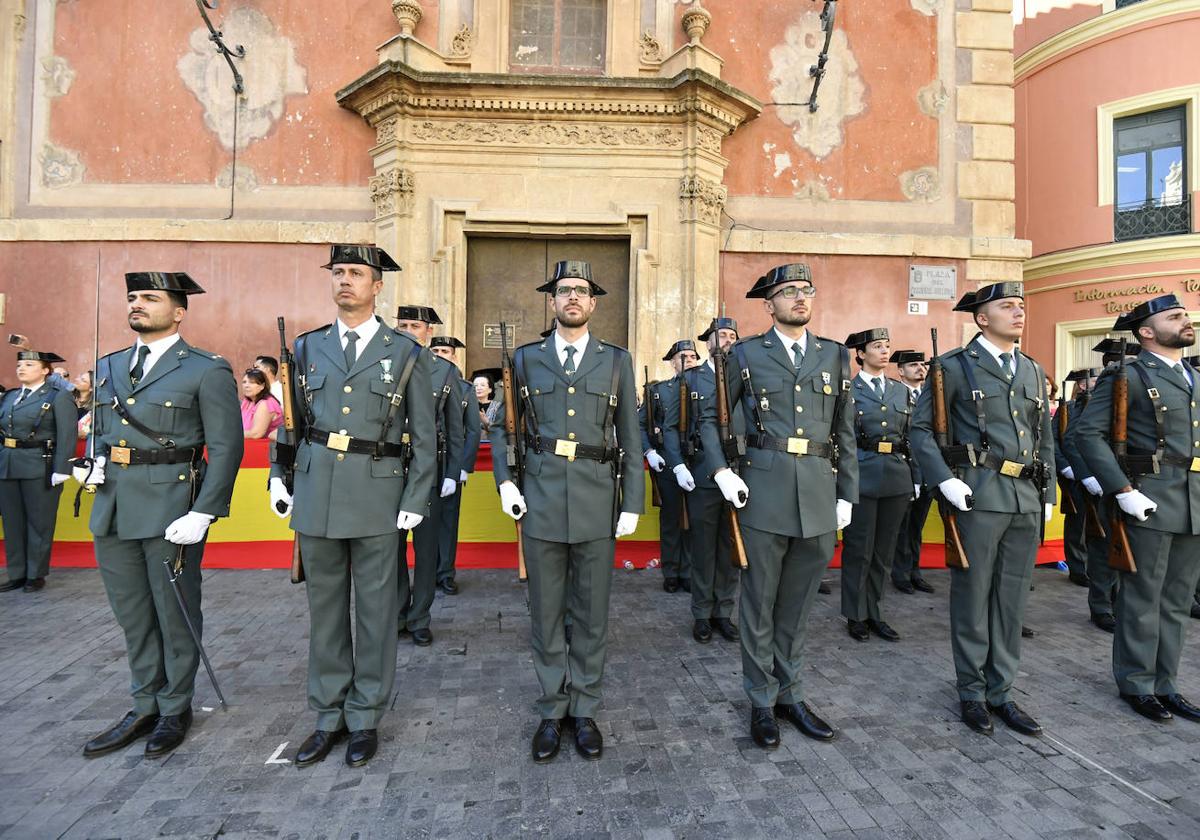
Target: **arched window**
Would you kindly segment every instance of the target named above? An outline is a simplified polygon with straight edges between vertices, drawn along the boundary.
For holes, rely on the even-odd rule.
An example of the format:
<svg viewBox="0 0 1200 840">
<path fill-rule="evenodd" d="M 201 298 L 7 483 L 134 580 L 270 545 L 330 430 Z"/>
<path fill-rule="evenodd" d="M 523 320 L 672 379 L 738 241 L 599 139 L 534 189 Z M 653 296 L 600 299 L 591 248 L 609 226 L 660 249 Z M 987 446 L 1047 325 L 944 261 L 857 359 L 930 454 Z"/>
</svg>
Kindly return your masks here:
<svg viewBox="0 0 1200 840">
<path fill-rule="evenodd" d="M 602 74 L 605 68 L 606 24 L 607 0 L 512 0 L 509 35 L 509 67 L 512 72 Z"/>
</svg>

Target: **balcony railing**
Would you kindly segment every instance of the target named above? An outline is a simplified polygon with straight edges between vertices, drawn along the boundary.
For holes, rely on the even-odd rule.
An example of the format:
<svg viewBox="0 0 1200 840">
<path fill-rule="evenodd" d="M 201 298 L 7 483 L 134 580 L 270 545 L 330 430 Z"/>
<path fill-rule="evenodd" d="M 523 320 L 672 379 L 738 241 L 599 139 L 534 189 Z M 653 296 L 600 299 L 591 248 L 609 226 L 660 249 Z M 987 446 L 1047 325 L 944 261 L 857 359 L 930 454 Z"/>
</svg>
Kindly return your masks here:
<svg viewBox="0 0 1200 840">
<path fill-rule="evenodd" d="M 1120 9 L 1143 1 L 1141 0 L 1116 0 L 1115 8 Z"/>
<path fill-rule="evenodd" d="M 1191 233 L 1191 194 L 1184 194 L 1166 201 L 1154 200 L 1118 205 L 1114 207 L 1114 241 L 1122 241 L 1170 235 Z"/>
</svg>

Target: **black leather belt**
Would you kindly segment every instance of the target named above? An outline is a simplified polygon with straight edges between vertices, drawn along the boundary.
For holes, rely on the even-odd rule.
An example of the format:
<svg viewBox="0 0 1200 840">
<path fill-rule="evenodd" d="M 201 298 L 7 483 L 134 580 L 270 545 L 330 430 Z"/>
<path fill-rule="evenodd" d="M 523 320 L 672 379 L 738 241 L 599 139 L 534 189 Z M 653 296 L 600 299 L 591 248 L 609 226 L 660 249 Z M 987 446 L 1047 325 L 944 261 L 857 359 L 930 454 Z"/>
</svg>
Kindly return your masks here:
<svg viewBox="0 0 1200 840">
<path fill-rule="evenodd" d="M 365 454 L 380 457 L 404 457 L 404 443 L 385 442 L 381 444 L 377 441 L 355 438 L 348 435 L 315 429 L 310 429 L 307 434 L 306 439 L 311 443 L 323 446 L 332 450 L 345 453 Z"/>
<path fill-rule="evenodd" d="M 971 446 L 952 446 L 945 449 L 945 455 L 952 466 L 985 468 L 1010 477 L 1036 481 L 1040 474 L 1041 466 L 1039 462 L 1028 464 L 1002 459 L 989 452 L 980 451 Z"/>
<path fill-rule="evenodd" d="M 748 446 L 759 449 L 780 451 L 799 456 L 813 456 L 830 459 L 832 455 L 832 448 L 828 442 L 793 437 L 781 438 L 764 434 L 751 434 L 746 436 L 746 442 Z"/>
<path fill-rule="evenodd" d="M 109 450 L 109 462 L 123 466 L 140 465 L 174 464 L 185 463 L 193 464 L 198 462 L 202 459 L 203 449 L 198 447 L 181 448 L 175 447 L 156 449 L 138 449 L 116 446 L 111 446 Z"/>
<path fill-rule="evenodd" d="M 909 447 L 907 443 L 903 441 L 895 441 L 879 440 L 872 442 L 861 439 L 858 443 L 859 448 L 865 451 L 876 452 L 882 454 L 895 454 L 907 457 L 910 453 Z"/>
<path fill-rule="evenodd" d="M 1131 472 L 1141 475 L 1159 473 L 1158 464 L 1167 464 L 1181 468 L 1190 472 L 1200 472 L 1200 457 L 1190 458 L 1169 453 L 1164 453 L 1157 458 L 1153 455 L 1131 454 L 1126 457 L 1126 465 Z"/>
<path fill-rule="evenodd" d="M 17 449 L 42 449 L 49 451 L 53 451 L 53 441 L 48 440 L 40 441 L 36 440 L 32 441 L 8 437 L 3 437 L 3 444 L 4 448 Z"/>
<path fill-rule="evenodd" d="M 527 436 L 526 441 L 528 446 L 538 452 L 557 455 L 565 457 L 571 462 L 580 457 L 604 463 L 613 460 L 613 451 L 605 447 L 576 443 L 576 441 L 550 438 L 536 438 Z"/>
</svg>

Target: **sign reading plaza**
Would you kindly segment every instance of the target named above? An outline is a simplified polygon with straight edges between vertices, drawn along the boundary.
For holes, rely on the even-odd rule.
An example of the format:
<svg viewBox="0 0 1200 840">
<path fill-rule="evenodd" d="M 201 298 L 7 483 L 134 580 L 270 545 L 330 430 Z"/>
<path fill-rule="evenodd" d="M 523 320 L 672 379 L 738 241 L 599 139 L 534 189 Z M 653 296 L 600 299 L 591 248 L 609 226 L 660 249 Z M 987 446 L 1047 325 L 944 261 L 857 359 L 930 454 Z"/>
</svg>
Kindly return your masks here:
<svg viewBox="0 0 1200 840">
<path fill-rule="evenodd" d="M 908 299 L 913 300 L 955 300 L 957 296 L 956 286 L 957 276 L 957 268 L 953 266 L 910 265 L 909 290 Z"/>
</svg>

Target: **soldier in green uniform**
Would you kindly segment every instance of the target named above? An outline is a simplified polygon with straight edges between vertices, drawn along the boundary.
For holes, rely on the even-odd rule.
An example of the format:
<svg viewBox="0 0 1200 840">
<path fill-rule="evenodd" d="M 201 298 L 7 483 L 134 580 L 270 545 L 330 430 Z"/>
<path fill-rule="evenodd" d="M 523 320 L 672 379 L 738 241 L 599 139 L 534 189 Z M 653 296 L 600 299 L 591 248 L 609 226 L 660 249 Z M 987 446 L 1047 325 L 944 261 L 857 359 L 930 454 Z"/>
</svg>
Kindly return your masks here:
<svg viewBox="0 0 1200 840">
<path fill-rule="evenodd" d="M 880 607 L 899 532 L 911 501 L 920 494 L 920 481 L 913 476 L 908 439 L 913 405 L 908 388 L 884 375 L 890 356 L 890 338 L 887 328 L 876 328 L 849 335 L 845 345 L 854 350 L 861 369 L 852 384 L 859 478 L 859 500 L 851 523 L 843 532 L 841 604 L 849 635 L 857 641 L 867 641 L 871 632 L 890 642 L 900 641 L 900 634 L 882 619 Z"/>
<path fill-rule="evenodd" d="M 427 353 L 431 365 L 430 372 L 436 427 L 436 470 L 430 486 L 429 504 L 424 520 L 413 531 L 414 566 L 411 587 L 407 570 L 407 541 L 401 540 L 399 559 L 399 632 L 409 631 L 416 646 L 429 646 L 433 640 L 430 624 L 430 612 L 438 579 L 439 545 L 446 499 L 457 494 L 459 487 L 458 480 L 465 442 L 465 437 L 458 383 L 461 379 L 460 371 L 452 362 L 438 354 Z M 411 336 L 423 346 L 432 341 L 434 325 L 443 324 L 435 310 L 429 306 L 401 305 L 397 315 L 397 329 Z"/>
<path fill-rule="evenodd" d="M 1142 352 L 1128 364 L 1127 455 L 1119 460 L 1110 446 L 1110 421 L 1113 403 L 1113 369 L 1104 372 L 1077 426 L 1077 447 L 1106 493 L 1112 494 L 1123 515 L 1136 572 L 1121 572 L 1115 607 L 1116 623 L 1113 648 L 1113 673 L 1120 695 L 1138 713 L 1156 722 L 1168 722 L 1174 714 L 1200 723 L 1200 709 L 1180 693 L 1177 681 L 1190 602 L 1200 577 L 1200 507 L 1200 383 L 1195 371 L 1182 364 L 1183 349 L 1195 345 L 1196 333 L 1186 309 L 1172 293 L 1142 303 L 1116 320 L 1114 330 L 1132 330 Z"/>
<path fill-rule="evenodd" d="M 727 450 L 718 432 L 715 400 L 705 407 L 700 423 L 706 460 L 725 499 L 739 509 L 748 567 L 741 576 L 740 625 L 744 688 L 752 704 L 750 735 L 760 747 L 774 750 L 780 743 L 777 712 L 807 736 L 819 740 L 832 740 L 836 732 L 805 703 L 803 688 L 803 654 L 808 618 L 823 573 L 833 556 L 837 530 L 850 524 L 853 504 L 858 501 L 858 465 L 851 413 L 849 353 L 843 345 L 808 331 L 816 289 L 808 265 L 792 264 L 775 267 L 755 283 L 746 298 L 761 300 L 774 325 L 768 332 L 734 343 L 727 361 L 728 394 L 737 446 Z"/>
<path fill-rule="evenodd" d="M 551 760 L 558 753 L 564 717 L 571 717 L 577 751 L 588 760 L 602 757 L 603 740 L 593 718 L 601 703 L 601 682 L 607 645 L 608 608 L 616 538 L 633 533 L 645 501 L 634 373 L 629 352 L 591 336 L 587 324 L 604 290 L 592 278 L 589 263 L 569 259 L 556 264 L 552 277 L 537 290 L 551 295 L 558 325 L 552 336 L 521 346 L 512 354 L 517 393 L 505 395 L 493 438 L 497 451 L 508 446 L 524 446 L 525 470 L 522 487 L 504 457 L 492 460 L 504 512 L 523 521 L 523 544 L 528 573 L 533 661 L 542 692 L 537 704 L 541 720 L 532 741 L 532 756 L 537 763 Z M 512 441 L 504 428 L 505 412 L 518 410 L 527 434 L 525 441 Z M 574 625 L 569 649 L 564 638 L 564 617 L 569 614 Z"/>
<path fill-rule="evenodd" d="M 673 460 L 668 450 L 669 445 L 678 445 L 678 433 L 666 428 L 666 417 L 673 406 L 677 423 L 680 387 L 682 372 L 699 362 L 694 343 L 690 340 L 682 340 L 674 343 L 662 360 L 671 364 L 676 374 L 669 379 L 648 384 L 644 391 L 648 395 L 639 408 L 639 422 L 645 459 L 655 476 L 661 501 L 659 524 L 661 563 L 664 590 L 672 594 L 680 589 L 691 592 L 691 542 L 689 534 L 682 529 L 682 517 L 685 501 L 685 493 L 674 480 L 664 479 L 661 474 L 667 465 L 676 466 L 682 457 L 676 454 Z M 673 443 L 666 442 L 669 435 Z"/>
<path fill-rule="evenodd" d="M 295 343 L 296 375 L 292 384 L 302 426 L 295 455 L 294 502 L 285 485 L 283 464 L 273 464 L 269 483 L 272 511 L 290 518 L 301 549 L 310 617 L 308 703 L 318 716 L 315 730 L 301 745 L 294 759 L 299 768 L 324 760 L 336 742 L 350 734 L 344 761 L 351 766 L 366 764 L 378 749 L 377 725 L 388 705 L 395 678 L 398 604 L 398 558 L 402 534 L 418 526 L 425 516 L 436 466 L 430 355 L 408 335 L 392 329 L 373 313 L 384 272 L 401 270 L 391 257 L 376 246 L 332 245 L 329 268 L 332 296 L 338 311 L 335 322 L 299 336 Z M 353 584 L 355 629 L 352 634 L 350 603 Z"/>
<path fill-rule="evenodd" d="M 457 469 L 458 490 L 443 499 L 438 547 L 437 586 L 449 596 L 460 592 L 454 576 L 462 495 L 462 489 L 473 472 L 481 438 L 481 422 L 478 399 L 474 387 L 459 374 L 455 380 L 455 392 L 449 397 L 461 406 L 463 431 L 463 439 L 459 464 L 448 466 L 448 472 L 452 477 Z M 430 342 L 431 352 L 458 367 L 456 351 L 466 347 L 459 339 L 449 336 L 434 336 Z"/>
<path fill-rule="evenodd" d="M 1084 491 L 1067 454 L 1066 431 L 1062 429 L 1055 414 L 1054 431 L 1055 466 L 1058 472 L 1060 488 L 1068 494 L 1074 507 L 1068 511 L 1064 503 L 1064 534 L 1063 539 L 1064 555 L 1069 574 L 1069 580 L 1079 586 L 1089 587 L 1084 508 Z M 1064 393 L 1060 395 L 1059 409 L 1068 411 L 1068 423 L 1072 415 L 1080 409 L 1079 396 L 1085 390 L 1088 370 L 1070 372 L 1064 381 Z M 1074 399 L 1068 399 L 1065 389 L 1072 382 L 1078 382 L 1083 379 L 1083 391 L 1077 384 Z"/>
<path fill-rule="evenodd" d="M 713 398 L 715 390 L 715 370 L 711 356 L 704 364 L 690 367 L 682 372 L 684 394 L 676 388 L 672 398 L 665 401 L 664 431 L 666 456 L 678 487 L 684 492 L 690 523 L 691 599 L 694 639 L 702 644 L 710 643 L 714 629 L 729 641 L 739 641 L 739 631 L 731 620 L 738 574 L 731 561 L 731 540 L 729 518 L 723 514 L 725 501 L 704 465 L 699 420 L 704 408 Z M 711 354 L 719 346 L 726 352 L 738 338 L 736 320 L 717 317 L 698 340 L 707 343 Z M 680 435 L 680 409 L 685 392 L 687 403 L 687 429 Z"/>
<path fill-rule="evenodd" d="M 921 572 L 920 561 L 923 531 L 933 499 L 933 495 L 923 479 L 917 459 L 910 452 L 909 463 L 913 473 L 915 492 L 915 497 L 909 506 L 897 538 L 897 544 L 892 567 L 892 579 L 894 587 L 905 594 L 912 594 L 916 591 L 932 593 L 936 590 L 925 580 Z M 897 366 L 901 382 L 909 392 L 911 402 L 914 407 L 925 384 L 928 368 L 928 364 L 924 354 L 916 350 L 907 349 L 894 352 L 889 360 Z"/>
<path fill-rule="evenodd" d="M 70 392 L 53 386 L 49 380 L 53 364 L 65 361 L 55 353 L 24 350 L 18 352 L 16 374 L 20 386 L 0 396 L 0 434 L 4 438 L 0 451 L 0 516 L 4 523 L 8 581 L 0 586 L 0 592 L 22 589 L 25 593 L 43 589 L 48 572 L 62 485 L 71 476 L 69 462 L 75 454 L 77 412 Z"/>
<path fill-rule="evenodd" d="M 243 436 L 237 390 L 229 363 L 220 357 L 189 345 L 178 333 L 188 309 L 188 296 L 204 290 L 185 273 L 140 272 L 126 274 L 128 325 L 139 336 L 134 345 L 100 358 L 95 380 L 97 410 L 92 425 L 94 465 L 75 474 L 96 490 L 90 521 L 97 563 L 111 607 L 124 633 L 132 682 L 133 708 L 122 720 L 87 743 L 83 755 L 92 757 L 119 750 L 147 733 L 146 758 L 159 758 L 182 744 L 192 721 L 191 703 L 200 654 L 174 593 L 167 564 L 182 552 L 183 568 L 176 581 L 197 632 L 202 632 L 201 597 L 201 562 L 208 529 L 214 519 L 227 516 L 243 449 Z"/>
<path fill-rule="evenodd" d="M 1042 728 L 1010 698 L 1019 665 L 1022 623 L 1043 522 L 1050 519 L 1055 498 L 1053 438 L 1044 371 L 1038 363 L 1015 347 L 1025 324 L 1023 284 L 1004 281 L 965 294 L 954 310 L 971 312 L 980 332 L 965 346 L 941 355 L 952 445 L 943 453 L 933 435 L 933 389 L 927 387 L 919 399 L 909 440 L 926 481 L 942 493 L 938 503 L 953 505 L 969 568 L 951 570 L 950 622 L 952 646 L 963 722 L 983 735 L 994 732 L 989 709 L 1011 728 L 1026 735 L 1039 735 Z"/>
</svg>

